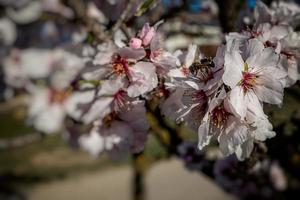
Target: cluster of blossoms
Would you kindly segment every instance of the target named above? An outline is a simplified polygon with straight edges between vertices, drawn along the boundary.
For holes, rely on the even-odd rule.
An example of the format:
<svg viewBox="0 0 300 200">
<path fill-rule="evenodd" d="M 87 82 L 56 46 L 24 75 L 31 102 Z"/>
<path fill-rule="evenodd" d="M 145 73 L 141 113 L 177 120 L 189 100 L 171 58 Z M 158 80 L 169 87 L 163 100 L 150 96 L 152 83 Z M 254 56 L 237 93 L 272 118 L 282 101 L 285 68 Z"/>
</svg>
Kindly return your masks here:
<svg viewBox="0 0 300 200">
<path fill-rule="evenodd" d="M 263 109 L 263 103 L 282 105 L 284 88 L 293 85 L 299 78 L 298 67 L 300 35 L 294 31 L 294 20 L 300 17 L 300 7 L 291 7 L 287 4 L 276 5 L 271 9 L 259 2 L 255 11 L 255 24 L 250 28 L 240 33 L 229 33 L 224 44 L 220 45 L 214 58 L 206 58 L 198 49 L 196 45 L 189 45 L 187 51 L 178 50 L 173 53 L 167 52 L 163 47 L 163 39 L 157 30 L 160 23 L 151 26 L 147 23 L 136 35 L 125 42 L 120 36 L 113 41 L 108 41 L 98 44 L 93 43 L 81 45 L 79 54 L 66 49 L 44 50 L 31 49 L 21 50 L 13 49 L 2 63 L 6 84 L 14 88 L 25 88 L 32 98 L 29 102 L 29 121 L 36 129 L 48 133 L 57 132 L 62 129 L 66 116 L 88 128 L 86 133 L 79 136 L 78 144 L 95 156 L 105 151 L 115 158 L 130 152 L 138 152 L 143 149 L 150 126 L 147 119 L 147 104 L 154 98 L 160 99 L 159 107 L 163 115 L 179 123 L 183 122 L 194 131 L 199 132 L 198 148 L 202 149 L 209 144 L 212 139 L 216 139 L 224 156 L 235 154 L 241 160 L 250 157 L 255 141 L 263 141 L 276 135 Z"/>
<path fill-rule="evenodd" d="M 221 152 L 226 156 L 235 153 L 240 160 L 247 158 L 252 151 L 255 141 L 263 141 L 276 135 L 263 110 L 263 103 L 278 105 L 282 104 L 284 88 L 293 85 L 299 78 L 297 63 L 299 56 L 299 34 L 293 31 L 293 26 L 290 25 L 290 20 L 299 17 L 299 8 L 290 7 L 285 4 L 270 9 L 259 1 L 255 11 L 256 22 L 252 28 L 239 33 L 229 33 L 226 37 L 226 43 L 219 47 L 215 58 L 209 59 L 197 54 L 196 47 L 191 45 L 186 53 L 179 52 L 175 53 L 178 59 L 179 67 L 169 73 L 174 91 L 166 102 L 167 106 L 173 105 L 172 117 L 186 122 L 188 126 L 198 132 L 199 138 L 198 148 L 203 149 L 213 137 L 218 140 Z M 170 114 L 169 110 L 166 115 Z"/>
</svg>

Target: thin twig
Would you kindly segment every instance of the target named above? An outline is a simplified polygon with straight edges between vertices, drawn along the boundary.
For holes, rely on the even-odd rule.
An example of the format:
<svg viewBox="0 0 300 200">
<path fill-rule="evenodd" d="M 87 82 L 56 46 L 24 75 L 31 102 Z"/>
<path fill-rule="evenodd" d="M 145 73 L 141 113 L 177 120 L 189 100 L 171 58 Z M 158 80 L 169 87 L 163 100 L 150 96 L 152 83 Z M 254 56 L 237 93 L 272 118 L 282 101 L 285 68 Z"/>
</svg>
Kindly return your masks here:
<svg viewBox="0 0 300 200">
<path fill-rule="evenodd" d="M 120 17 L 112 27 L 110 31 L 111 34 L 115 33 L 127 19 L 132 9 L 134 4 L 136 4 L 136 0 L 130 0 L 129 3 L 128 3 L 126 8 L 123 12 Z"/>
</svg>

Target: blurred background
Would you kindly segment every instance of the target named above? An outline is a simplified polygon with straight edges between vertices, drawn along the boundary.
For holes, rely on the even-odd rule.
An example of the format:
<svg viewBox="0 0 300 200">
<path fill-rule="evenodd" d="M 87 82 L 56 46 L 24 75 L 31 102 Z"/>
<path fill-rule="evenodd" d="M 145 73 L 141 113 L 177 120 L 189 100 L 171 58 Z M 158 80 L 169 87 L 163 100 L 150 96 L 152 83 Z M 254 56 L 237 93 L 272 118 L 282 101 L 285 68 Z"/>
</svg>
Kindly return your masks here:
<svg viewBox="0 0 300 200">
<path fill-rule="evenodd" d="M 186 144 L 185 151 L 197 158 L 191 162 L 163 147 L 157 139 L 150 135 L 142 156 L 137 159 L 129 156 L 121 160 L 113 161 L 105 154 L 96 159 L 84 152 L 64 134 L 46 135 L 35 130 L 26 123 L 27 98 L 22 90 L 14 90 L 5 84 L 1 67 L 0 78 L 0 199 L 24 200 L 53 199 L 130 199 L 137 193 L 142 193 L 148 200 L 161 199 L 167 200 L 186 199 L 295 199 L 300 192 L 300 87 L 299 82 L 285 91 L 284 103 L 280 108 L 273 106 L 264 107 L 278 135 L 263 144 L 258 144 L 250 160 L 239 162 L 233 157 L 222 159 L 216 159 L 216 150 L 212 147 L 204 153 L 196 150 L 193 145 L 197 140 L 195 135 L 182 127 L 178 128 L 180 133 L 191 142 Z M 7 52 L 13 48 L 42 48 L 51 49 L 80 39 L 85 9 L 101 24 L 103 19 L 109 27 L 119 18 L 122 11 L 129 1 L 95 0 L 0 0 L 0 59 L 4 59 Z M 171 0 L 151 1 L 147 0 L 144 7 L 139 10 L 140 14 L 131 18 L 127 23 L 128 27 L 134 27 L 136 32 L 146 22 L 153 24 L 163 19 L 165 22 L 158 28 L 164 35 L 166 49 L 172 52 L 180 48 L 185 50 L 190 43 L 198 44 L 202 53 L 209 57 L 214 57 L 218 46 L 223 42 L 224 37 L 223 33 L 242 30 L 251 25 L 253 18 L 253 10 L 256 4 L 256 0 Z M 6 19 L 14 23 L 7 26 Z M 270 5 L 273 0 L 266 0 L 266 4 Z M 300 1 L 292 1 L 298 5 Z M 299 31 L 299 26 L 295 29 Z"/>
</svg>

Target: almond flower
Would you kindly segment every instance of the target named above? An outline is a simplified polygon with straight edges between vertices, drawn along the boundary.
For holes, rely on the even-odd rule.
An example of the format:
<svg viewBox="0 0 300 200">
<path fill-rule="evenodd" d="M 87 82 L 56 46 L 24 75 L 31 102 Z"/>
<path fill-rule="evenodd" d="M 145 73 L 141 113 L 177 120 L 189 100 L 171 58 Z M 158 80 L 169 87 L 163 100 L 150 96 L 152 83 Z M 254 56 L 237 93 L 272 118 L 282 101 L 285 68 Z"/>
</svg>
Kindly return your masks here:
<svg viewBox="0 0 300 200">
<path fill-rule="evenodd" d="M 156 68 L 151 62 L 143 61 L 142 60 L 146 55 L 146 51 L 142 48 L 134 49 L 129 47 L 125 47 L 118 49 L 114 44 L 108 43 L 109 44 L 104 44 L 99 47 L 93 64 L 95 65 L 92 70 L 87 68 L 85 73 L 83 75 L 84 78 L 90 80 L 97 80 L 114 79 L 119 77 L 125 81 L 123 82 L 128 82 L 126 91 L 130 97 L 136 97 L 140 95 L 143 95 L 152 90 L 157 86 L 158 81 L 156 72 Z"/>
<path fill-rule="evenodd" d="M 254 123 L 248 124 L 240 120 L 240 118 L 236 117 L 228 104 L 228 97 L 223 87 L 221 90 L 210 102 L 208 110 L 203 119 L 203 121 L 198 130 L 198 146 L 201 151 L 205 146 L 209 144 L 212 138 L 217 138 L 219 143 L 220 149 L 223 155 L 226 156 L 235 153 L 239 160 L 243 160 L 250 156 L 253 148 L 253 144 L 254 140 L 263 141 L 276 135 L 272 130 L 272 127 L 266 118 L 258 120 Z"/>
<path fill-rule="evenodd" d="M 119 112 L 115 113 L 110 113 L 106 115 L 103 119 L 94 123 L 94 127 L 88 135 L 84 135 L 79 139 L 79 143 L 82 147 L 88 151 L 94 156 L 96 156 L 105 151 L 108 152 L 111 157 L 115 158 L 119 158 L 125 155 L 129 152 L 138 152 L 142 150 L 147 137 L 147 132 L 149 128 L 149 125 L 146 118 L 146 112 L 143 101 L 135 101 L 128 110 L 123 110 Z"/>
<path fill-rule="evenodd" d="M 237 116 L 244 120 L 248 112 L 252 113 L 259 118 L 265 118 L 265 115 L 263 111 L 261 102 L 280 105 L 282 102 L 284 85 L 282 80 L 286 78 L 286 73 L 277 66 L 279 57 L 272 48 L 264 48 L 264 45 L 256 39 L 251 39 L 244 52 L 244 60 L 240 52 L 235 50 L 230 52 L 225 52 L 225 70 L 222 78 L 224 83 L 231 88 L 229 102 Z"/>
<path fill-rule="evenodd" d="M 35 129 L 36 129 L 44 133 L 55 133 L 61 130 L 63 126 L 62 126 L 66 115 L 65 106 L 65 101 L 71 93 L 68 91 L 59 91 L 51 89 L 43 88 L 35 88 L 32 93 L 29 103 L 28 120 L 29 124 L 33 125 Z"/>
</svg>

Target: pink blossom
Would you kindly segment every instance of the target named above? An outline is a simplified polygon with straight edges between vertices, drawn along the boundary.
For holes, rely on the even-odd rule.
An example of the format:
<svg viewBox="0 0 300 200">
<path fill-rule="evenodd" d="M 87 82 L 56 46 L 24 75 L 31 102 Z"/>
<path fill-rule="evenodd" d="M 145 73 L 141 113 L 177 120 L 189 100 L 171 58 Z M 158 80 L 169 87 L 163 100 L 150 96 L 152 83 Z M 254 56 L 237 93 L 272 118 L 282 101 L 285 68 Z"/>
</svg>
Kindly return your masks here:
<svg viewBox="0 0 300 200">
<path fill-rule="evenodd" d="M 146 23 L 143 27 L 141 31 L 138 33 L 138 37 L 142 40 L 142 44 L 145 46 L 149 45 L 153 37 L 155 36 L 156 32 L 155 28 L 150 26 L 149 23 Z"/>
</svg>

